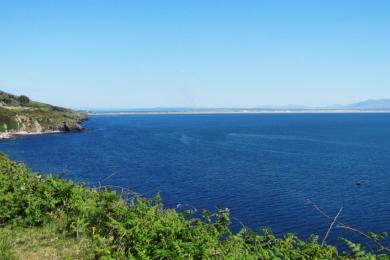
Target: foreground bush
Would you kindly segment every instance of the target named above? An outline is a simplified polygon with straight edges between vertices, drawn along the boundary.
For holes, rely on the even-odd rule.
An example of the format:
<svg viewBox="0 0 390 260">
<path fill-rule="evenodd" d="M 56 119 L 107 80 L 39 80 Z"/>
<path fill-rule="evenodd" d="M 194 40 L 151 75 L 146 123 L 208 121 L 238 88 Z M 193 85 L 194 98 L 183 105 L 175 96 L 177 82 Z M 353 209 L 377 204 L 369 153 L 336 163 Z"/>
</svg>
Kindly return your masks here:
<svg viewBox="0 0 390 260">
<path fill-rule="evenodd" d="M 23 165 L 7 159 L 4 155 L 0 155 L 0 223 L 2 227 L 43 229 L 49 225 L 55 227 L 55 232 L 76 239 L 89 239 L 92 244 L 94 258 L 113 258 L 160 259 L 306 259 L 390 259 L 385 255 L 375 255 L 364 251 L 361 246 L 348 241 L 351 251 L 342 253 L 332 246 L 321 246 L 317 241 L 317 237 L 313 236 L 307 241 L 302 241 L 292 234 L 288 234 L 281 238 L 275 237 L 268 228 L 256 233 L 246 228 L 235 234 L 229 230 L 230 219 L 228 210 L 219 210 L 213 214 L 206 213 L 202 218 L 195 218 L 189 211 L 180 213 L 164 207 L 159 197 L 153 199 L 135 198 L 130 199 L 108 189 L 98 190 L 50 176 L 45 177 L 31 172 Z M 7 254 L 12 254 L 8 245 L 0 240 L 0 248 Z"/>
</svg>

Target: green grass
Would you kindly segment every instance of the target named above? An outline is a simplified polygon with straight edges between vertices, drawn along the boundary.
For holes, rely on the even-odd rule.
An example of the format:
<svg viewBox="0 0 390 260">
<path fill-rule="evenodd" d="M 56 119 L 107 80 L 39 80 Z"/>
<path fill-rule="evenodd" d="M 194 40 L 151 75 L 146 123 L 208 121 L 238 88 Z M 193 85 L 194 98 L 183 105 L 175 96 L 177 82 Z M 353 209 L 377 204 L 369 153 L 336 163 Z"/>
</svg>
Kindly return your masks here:
<svg viewBox="0 0 390 260">
<path fill-rule="evenodd" d="M 159 196 L 153 199 L 133 198 L 105 189 L 94 189 L 49 175 L 45 177 L 27 169 L 25 165 L 10 160 L 5 156 L 0 154 L 0 259 L 157 259 L 389 259 L 388 256 L 378 253 L 368 253 L 362 246 L 348 241 L 347 246 L 351 249 L 347 252 L 339 252 L 335 247 L 327 245 L 322 246 L 317 242 L 318 237 L 314 236 L 307 240 L 302 240 L 293 234 L 277 237 L 267 228 L 257 232 L 244 227 L 239 233 L 234 233 L 229 229 L 230 221 L 229 210 L 221 209 L 213 213 L 205 211 L 201 218 L 195 217 L 192 211 L 178 212 L 174 209 L 165 208 Z"/>
<path fill-rule="evenodd" d="M 77 239 L 58 232 L 55 225 L 52 224 L 41 227 L 12 227 L 0 228 L 0 259 L 71 259 L 94 259 L 93 242 L 89 237 L 81 237 Z"/>
</svg>

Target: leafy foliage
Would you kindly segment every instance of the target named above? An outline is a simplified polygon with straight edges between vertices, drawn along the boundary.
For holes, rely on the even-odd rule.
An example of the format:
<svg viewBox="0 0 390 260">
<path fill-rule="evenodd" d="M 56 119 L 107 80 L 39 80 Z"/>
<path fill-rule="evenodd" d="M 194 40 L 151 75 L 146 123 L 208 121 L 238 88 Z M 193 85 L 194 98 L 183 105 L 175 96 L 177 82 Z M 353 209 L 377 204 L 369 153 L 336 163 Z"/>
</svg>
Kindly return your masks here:
<svg viewBox="0 0 390 260">
<path fill-rule="evenodd" d="M 17 99 L 22 106 L 27 104 L 31 101 L 30 100 L 27 96 L 23 95 L 22 95 L 17 98 Z"/>
<path fill-rule="evenodd" d="M 30 99 L 26 96 L 24 95 L 18 96 L 7 93 L 3 91 L 0 91 L 0 102 L 1 102 L 8 105 L 24 105 L 29 103 L 30 101 Z"/>
<path fill-rule="evenodd" d="M 151 200 L 137 197 L 129 198 L 105 188 L 94 189 L 49 175 L 45 177 L 31 172 L 23 165 L 7 159 L 4 155 L 0 155 L 0 226 L 43 228 L 48 225 L 54 225 L 57 232 L 77 239 L 87 237 L 92 241 L 94 258 L 110 259 L 114 258 L 159 259 L 344 259 L 388 259 L 387 255 L 375 255 L 367 252 L 359 245 L 345 240 L 351 251 L 347 253 L 341 253 L 333 246 L 321 246 L 318 242 L 318 237 L 313 236 L 307 241 L 300 240 L 295 234 L 287 234 L 282 237 L 276 237 L 267 227 L 257 232 L 244 227 L 239 233 L 234 233 L 229 229 L 230 219 L 228 209 L 219 209 L 215 213 L 205 212 L 201 218 L 197 218 L 189 211 L 180 213 L 173 209 L 165 208 L 158 195 Z M 0 243 L 6 253 L 7 246 Z"/>
</svg>

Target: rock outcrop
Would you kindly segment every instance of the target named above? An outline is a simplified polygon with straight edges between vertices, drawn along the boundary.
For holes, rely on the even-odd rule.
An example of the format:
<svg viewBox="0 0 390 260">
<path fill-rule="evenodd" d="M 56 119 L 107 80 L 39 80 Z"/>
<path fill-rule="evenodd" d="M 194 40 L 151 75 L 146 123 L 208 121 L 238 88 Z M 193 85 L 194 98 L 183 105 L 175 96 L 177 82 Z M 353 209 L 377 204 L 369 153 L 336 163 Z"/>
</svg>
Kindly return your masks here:
<svg viewBox="0 0 390 260">
<path fill-rule="evenodd" d="M 5 93 L 0 91 L 0 139 L 7 138 L 17 135 L 30 134 L 43 134 L 45 133 L 60 132 L 81 131 L 85 129 L 80 125 L 82 121 L 87 119 L 87 114 L 82 112 L 59 107 L 37 102 L 31 101 L 26 97 L 22 99 L 20 97 Z M 21 99 L 23 103 L 20 102 Z"/>
</svg>

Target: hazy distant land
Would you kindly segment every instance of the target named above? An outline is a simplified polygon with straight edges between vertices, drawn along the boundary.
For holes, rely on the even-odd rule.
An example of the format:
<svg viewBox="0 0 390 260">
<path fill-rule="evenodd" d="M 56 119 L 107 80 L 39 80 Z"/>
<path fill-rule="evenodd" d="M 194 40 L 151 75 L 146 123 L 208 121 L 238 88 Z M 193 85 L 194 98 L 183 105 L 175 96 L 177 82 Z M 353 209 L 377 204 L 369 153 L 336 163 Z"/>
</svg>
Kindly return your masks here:
<svg viewBox="0 0 390 260">
<path fill-rule="evenodd" d="M 345 105 L 336 105 L 324 107 L 307 107 L 298 105 L 280 106 L 263 106 L 256 108 L 161 108 L 139 109 L 93 109 L 89 110 L 89 114 L 94 115 L 134 115 L 138 114 L 142 115 L 175 114 L 253 114 L 276 113 L 390 113 L 390 99 L 382 99 L 380 100 L 368 100 L 356 103 Z"/>
<path fill-rule="evenodd" d="M 180 114 L 184 114 L 182 115 L 189 114 L 254 114 L 289 113 L 293 114 L 294 113 L 390 113 L 390 109 L 388 110 L 362 110 L 352 109 L 348 110 L 344 109 L 331 109 L 327 110 L 311 109 L 307 109 L 305 110 L 204 110 L 182 111 L 91 111 L 87 113 L 90 115 L 156 115 L 173 114 L 171 115 Z"/>
</svg>

